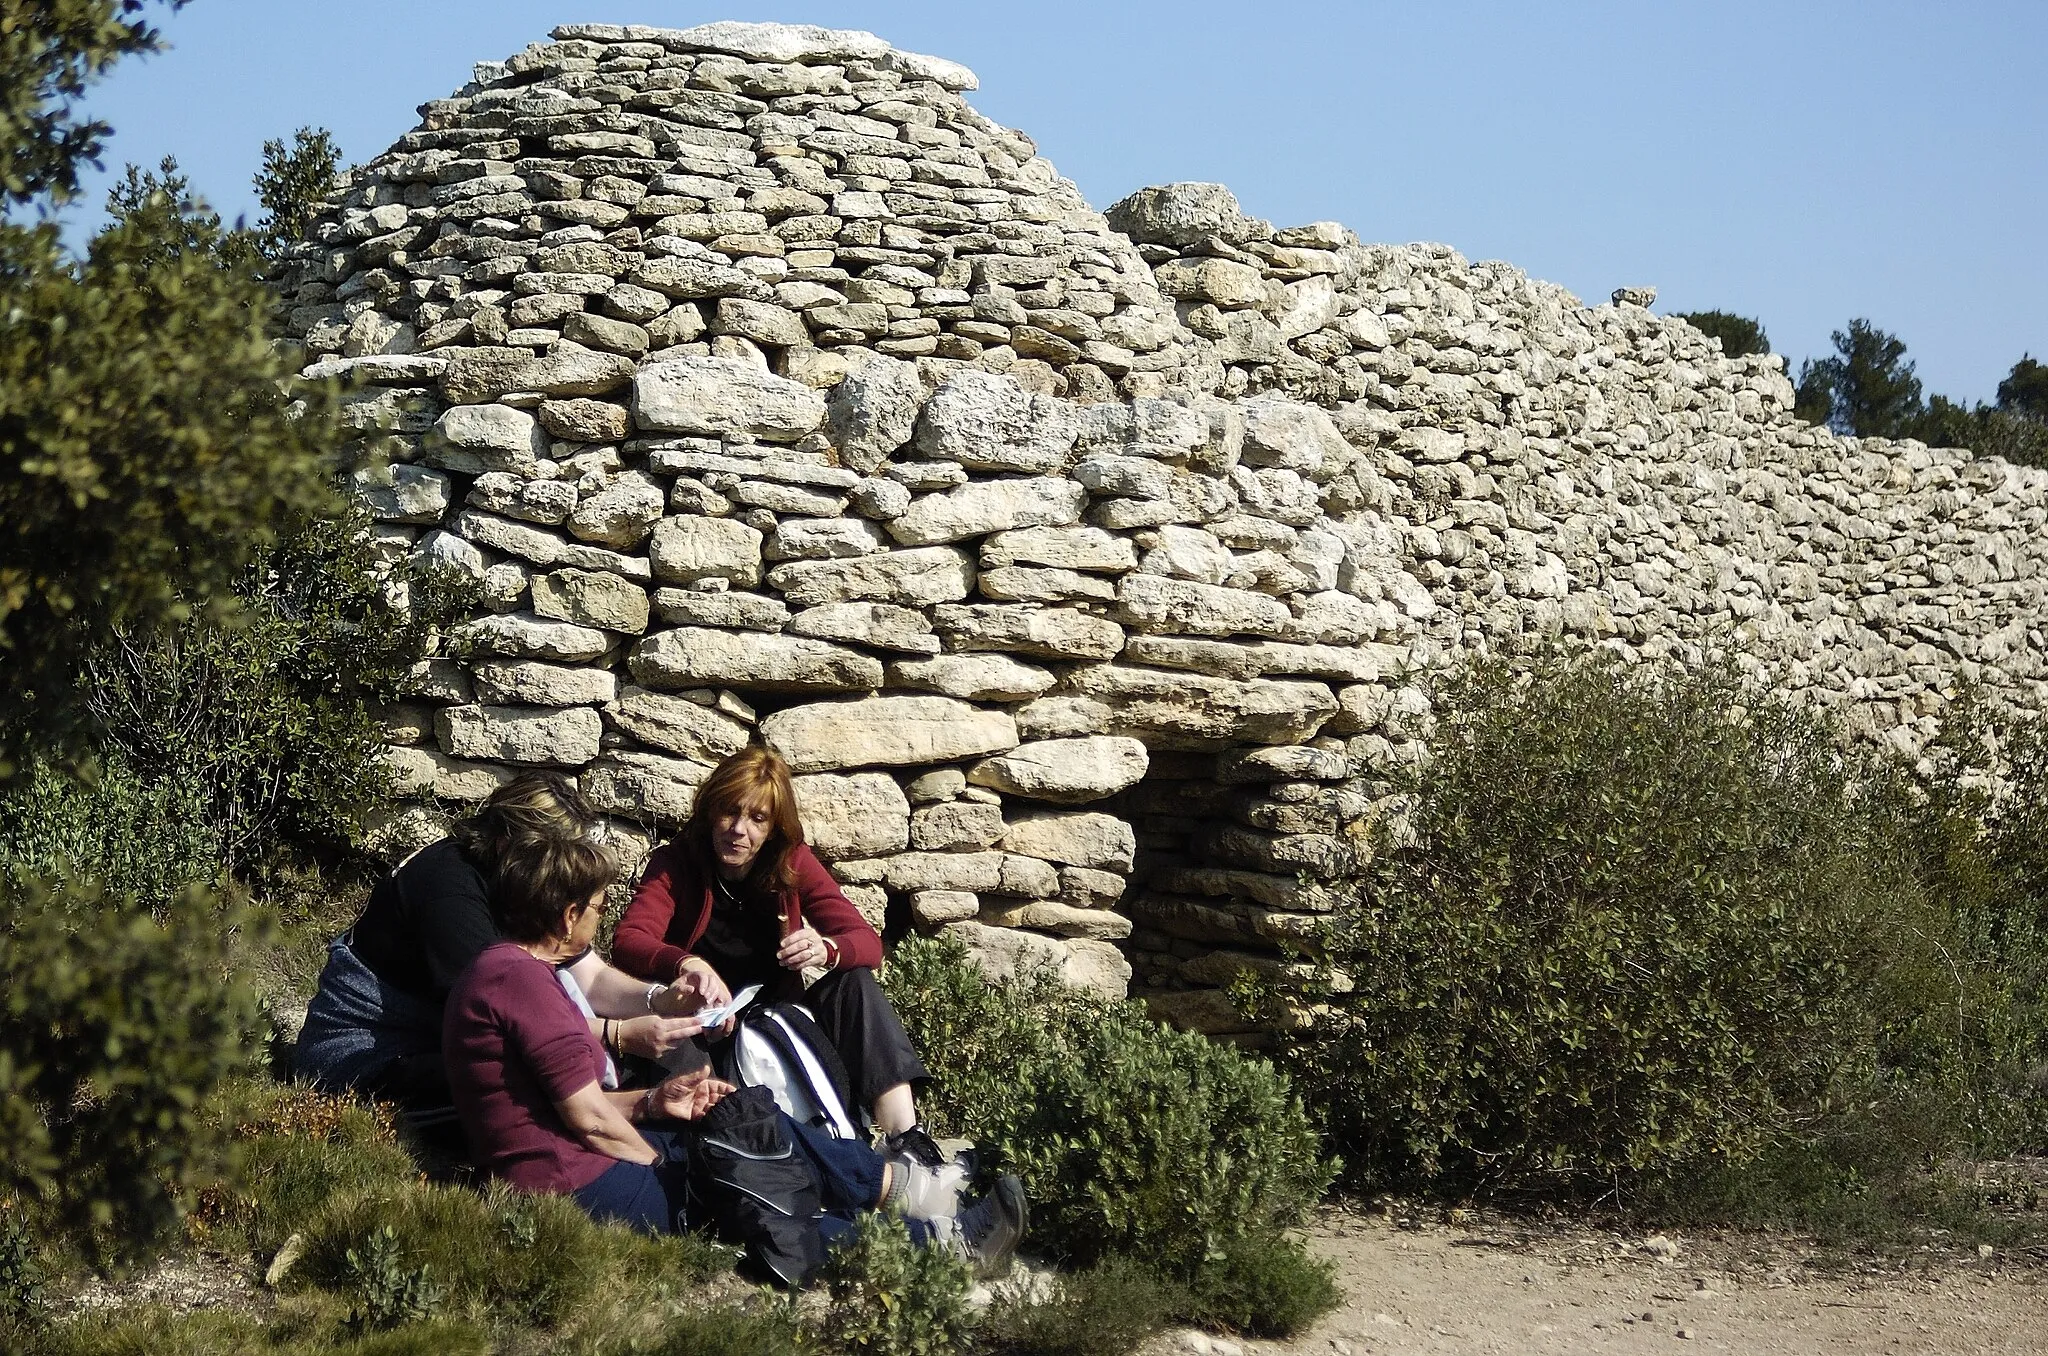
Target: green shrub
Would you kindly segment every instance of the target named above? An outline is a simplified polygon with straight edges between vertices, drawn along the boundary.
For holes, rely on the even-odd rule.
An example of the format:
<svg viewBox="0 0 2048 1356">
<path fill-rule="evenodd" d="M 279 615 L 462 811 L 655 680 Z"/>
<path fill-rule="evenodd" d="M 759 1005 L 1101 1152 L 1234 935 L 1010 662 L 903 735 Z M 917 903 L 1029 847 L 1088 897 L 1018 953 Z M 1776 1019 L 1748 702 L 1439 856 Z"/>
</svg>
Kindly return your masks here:
<svg viewBox="0 0 2048 1356">
<path fill-rule="evenodd" d="M 359 1248 L 348 1248 L 344 1255 L 343 1288 L 353 1301 L 350 1323 L 358 1329 L 385 1329 L 423 1321 L 434 1316 L 446 1296 L 446 1290 L 434 1280 L 432 1264 L 413 1259 L 401 1246 L 391 1225 L 386 1224 L 368 1232 Z"/>
<path fill-rule="evenodd" d="M 994 1151 L 1024 1179 L 1032 1201 L 1032 1249 L 1083 1266 L 1118 1251 L 1147 1258 L 1171 1277 L 1188 1278 L 1223 1238 L 1269 1232 L 1296 1223 L 1327 1185 L 1334 1170 L 1288 1081 L 1263 1059 L 1151 1021 L 1137 1005 L 1089 998 L 1044 975 L 1012 985 L 990 985 L 957 942 L 908 939 L 891 954 L 887 990 L 937 1080 L 924 1095 L 932 1122 Z"/>
<path fill-rule="evenodd" d="M 22 1356 L 486 1356 L 495 1349 L 488 1332 L 469 1324 L 442 1319 L 386 1331 L 356 1334 L 321 1319 L 289 1314 L 269 1319 L 239 1309 L 217 1308 L 184 1313 L 144 1306 L 85 1315 L 40 1331 L 20 1351 Z"/>
<path fill-rule="evenodd" d="M 358 510 L 333 517 L 295 519 L 236 581 L 231 614 L 204 616 L 148 631 L 122 631 L 88 655 L 83 691 L 104 753 L 129 769 L 148 769 L 147 786 L 175 786 L 218 845 L 220 864 L 243 870 L 262 864 L 284 843 L 344 844 L 363 813 L 387 801 L 390 782 L 377 756 L 384 740 L 370 709 L 393 699 L 409 665 L 421 654 L 428 627 L 453 605 L 453 596 L 429 580 L 406 581 L 409 612 L 394 612 L 372 556 L 366 517 Z"/>
<path fill-rule="evenodd" d="M 48 1272 L 33 1235 L 13 1210 L 0 1215 L 0 1336 L 10 1329 L 33 1326 L 46 1316 Z"/>
<path fill-rule="evenodd" d="M 1191 1283 L 1185 1316 L 1200 1324 L 1268 1338 L 1288 1337 L 1303 1329 L 1342 1302 L 1331 1263 L 1311 1257 L 1301 1240 L 1285 1235 L 1267 1234 L 1231 1238 L 1200 1265 Z"/>
<path fill-rule="evenodd" d="M 218 882 L 225 861 L 221 842 L 191 784 L 174 777 L 141 778 L 123 759 L 103 760 L 90 782 L 36 761 L 21 776 L 0 785 L 0 863 L 47 877 L 85 872 L 97 878 L 107 891 L 153 905 L 172 899 L 187 884 Z"/>
<path fill-rule="evenodd" d="M 232 963 L 240 932 L 259 932 L 248 909 L 192 886 L 157 917 L 127 898 L 110 896 L 89 880 L 54 885 L 28 876 L 0 875 L 6 923 L 0 937 L 0 1106 L 0 1195 L 16 1195 L 37 1214 L 118 1257 L 140 1255 L 162 1239 L 198 1187 L 218 1176 L 224 1139 L 207 1124 L 201 1105 L 224 1078 L 248 1066 L 254 1045 L 255 1003 Z"/>
<path fill-rule="evenodd" d="M 1728 671 L 1624 666 L 1612 658 L 1548 656 L 1526 673 L 1483 662 L 1447 685 L 1430 766 L 1412 783 L 1405 849 L 1389 825 L 1372 873 L 1329 943 L 1338 983 L 1322 1021 L 1295 1043 L 1291 1062 L 1357 1174 L 1375 1183 L 1539 1187 L 1641 1180 L 1705 1163 L 1738 1164 L 1799 1137 L 1832 1108 L 1953 1077 L 1983 992 L 1949 901 L 1919 880 L 1910 789 L 1887 768 L 1846 755 L 1823 721 L 1746 687 Z"/>
<path fill-rule="evenodd" d="M 832 1248 L 820 1277 L 829 1300 L 813 1336 L 821 1347 L 853 1356 L 943 1356 L 968 1350 L 975 1320 L 966 1299 L 973 1282 L 966 1265 L 945 1248 L 914 1245 L 900 1220 L 883 1212 L 863 1212 L 852 1235 Z"/>
<path fill-rule="evenodd" d="M 1043 1295 L 1021 1288 L 1002 1291 L 985 1314 L 979 1336 L 981 1350 L 1006 1356 L 1125 1356 L 1191 1306 L 1186 1290 L 1141 1261 L 1115 1255 L 1087 1270 L 1061 1275 Z"/>
</svg>

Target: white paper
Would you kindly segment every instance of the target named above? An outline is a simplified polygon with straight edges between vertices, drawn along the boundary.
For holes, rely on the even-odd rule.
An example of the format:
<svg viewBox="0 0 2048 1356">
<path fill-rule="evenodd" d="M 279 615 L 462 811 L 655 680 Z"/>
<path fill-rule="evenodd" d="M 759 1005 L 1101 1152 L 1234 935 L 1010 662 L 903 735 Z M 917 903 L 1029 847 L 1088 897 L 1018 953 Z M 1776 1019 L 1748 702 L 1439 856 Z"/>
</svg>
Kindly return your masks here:
<svg viewBox="0 0 2048 1356">
<path fill-rule="evenodd" d="M 762 985 L 756 984 L 745 988 L 733 995 L 726 1004 L 705 1007 L 694 1014 L 708 1031 L 722 1024 L 730 1017 L 748 1005 L 761 991 Z"/>
</svg>

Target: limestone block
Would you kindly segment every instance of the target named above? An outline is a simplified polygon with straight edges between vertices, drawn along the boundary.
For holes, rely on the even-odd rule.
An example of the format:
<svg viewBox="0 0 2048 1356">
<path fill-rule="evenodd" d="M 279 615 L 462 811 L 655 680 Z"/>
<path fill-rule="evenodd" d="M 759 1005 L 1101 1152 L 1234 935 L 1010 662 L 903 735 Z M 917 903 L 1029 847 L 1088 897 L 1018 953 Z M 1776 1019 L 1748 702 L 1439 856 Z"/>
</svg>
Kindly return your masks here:
<svg viewBox="0 0 2048 1356">
<path fill-rule="evenodd" d="M 1286 605 L 1264 595 L 1137 572 L 1119 579 L 1117 616 L 1125 623 L 1141 631 L 1220 636 L 1239 634 L 1278 635 L 1293 621 Z"/>
<path fill-rule="evenodd" d="M 603 722 L 594 709 L 581 706 L 564 709 L 476 705 L 443 708 L 436 716 L 437 739 L 444 751 L 455 757 L 511 762 L 577 766 L 597 757 Z"/>
<path fill-rule="evenodd" d="M 842 892 L 863 918 L 878 934 L 884 931 L 887 924 L 888 908 L 888 895 L 886 889 L 880 886 L 851 884 L 842 886 Z"/>
<path fill-rule="evenodd" d="M 1152 544 L 1143 558 L 1141 569 L 1146 573 L 1186 579 L 1210 585 L 1222 585 L 1233 569 L 1233 554 L 1208 530 L 1184 525 L 1164 525 L 1151 535 Z"/>
<path fill-rule="evenodd" d="M 386 749 L 385 760 L 401 783 L 400 794 L 429 794 L 439 800 L 469 803 L 481 801 L 517 775 L 517 770 L 492 763 L 481 763 L 452 758 L 432 748 Z"/>
<path fill-rule="evenodd" d="M 906 785 L 906 793 L 913 804 L 926 804 L 956 799 L 966 787 L 964 774 L 958 768 L 939 768 L 915 777 Z"/>
<path fill-rule="evenodd" d="M 1107 998 L 1120 999 L 1127 995 L 1131 968 L 1114 945 L 1084 938 L 1065 942 L 1033 932 L 988 926 L 972 920 L 949 923 L 941 932 L 962 942 L 981 970 L 994 982 L 1005 983 L 1048 970 L 1070 987 Z"/>
<path fill-rule="evenodd" d="M 470 645 L 479 653 L 515 658 L 529 658 L 576 662 L 592 660 L 604 654 L 611 646 L 611 639 L 602 631 L 571 623 L 550 620 L 531 613 L 513 613 L 472 620 L 454 629 L 453 638 Z"/>
<path fill-rule="evenodd" d="M 935 692 L 972 701 L 1018 701 L 1037 696 L 1053 687 L 1057 681 L 1050 671 L 998 653 L 935 655 L 927 659 L 892 662 L 888 671 L 890 685 Z"/>
<path fill-rule="evenodd" d="M 618 354 L 594 351 L 565 338 L 551 346 L 544 356 L 536 356 L 527 349 L 485 347 L 454 351 L 441 382 L 443 393 L 453 405 L 483 404 L 514 392 L 534 392 L 557 397 L 602 395 L 626 384 L 633 374 L 633 361 Z"/>
<path fill-rule="evenodd" d="M 1077 433 L 1076 419 L 1066 402 L 1029 392 L 1013 377 L 963 368 L 953 373 L 933 391 L 916 425 L 916 446 L 924 455 L 978 469 L 1041 474 L 1061 469 L 1070 453 Z"/>
<path fill-rule="evenodd" d="M 1349 458 L 1349 448 L 1325 412 L 1316 407 L 1277 397 L 1266 397 L 1246 402 L 1242 407 L 1245 431 L 1241 457 L 1246 465 L 1282 468 L 1313 477 L 1327 466 L 1332 469 Z"/>
<path fill-rule="evenodd" d="M 975 574 L 969 555 L 955 547 L 926 547 L 840 560 L 798 561 L 778 565 L 769 571 L 767 582 L 791 604 L 800 607 L 847 601 L 870 600 L 908 606 L 927 606 L 965 598 L 972 590 Z"/>
<path fill-rule="evenodd" d="M 562 327 L 563 338 L 589 348 L 637 358 L 645 354 L 650 346 L 650 335 L 642 326 L 623 320 L 578 311 L 564 317 Z"/>
<path fill-rule="evenodd" d="M 854 518 L 827 517 L 783 519 L 768 535 L 763 553 L 769 561 L 849 558 L 874 554 L 888 548 L 888 539 L 873 524 Z"/>
<path fill-rule="evenodd" d="M 851 491 L 850 498 L 855 510 L 867 517 L 884 521 L 901 515 L 909 506 L 912 496 L 909 488 L 893 480 L 873 477 L 861 480 Z"/>
<path fill-rule="evenodd" d="M 699 628 L 677 628 L 643 638 L 628 655 L 628 667 L 637 683 L 650 688 L 671 690 L 709 685 L 765 688 L 780 691 L 856 691 L 878 689 L 883 679 L 882 664 L 876 659 L 828 642 L 778 634 L 741 633 Z"/>
<path fill-rule="evenodd" d="M 996 601 L 1056 603 L 1078 601 L 1112 602 L 1115 597 L 1115 585 L 1111 580 L 1070 570 L 1033 567 L 1001 567 L 981 571 L 978 587 L 982 596 Z"/>
<path fill-rule="evenodd" d="M 1045 862 L 991 851 L 969 852 L 931 852 L 913 851 L 891 856 L 881 866 L 890 889 L 906 892 L 930 889 L 957 890 L 1031 897 L 1051 894 L 1057 890 L 1057 875 Z"/>
<path fill-rule="evenodd" d="M 781 630 L 790 617 L 787 606 L 779 600 L 752 593 L 706 592 L 675 588 L 660 588 L 654 594 L 654 608 L 665 621 L 682 626 L 707 626 L 771 632 Z"/>
<path fill-rule="evenodd" d="M 447 510 L 451 497 L 450 482 L 444 474 L 422 467 L 401 462 L 359 469 L 351 477 L 353 489 L 376 521 L 422 524 L 438 523 Z"/>
<path fill-rule="evenodd" d="M 1305 746 L 1292 746 L 1236 751 L 1225 755 L 1218 761 L 1217 780 L 1225 784 L 1237 784 L 1282 781 L 1341 781 L 1349 777 L 1349 761 L 1342 752 Z"/>
<path fill-rule="evenodd" d="M 619 692 L 617 699 L 606 706 L 603 713 L 610 725 L 643 743 L 701 763 L 714 764 L 749 744 L 752 733 L 745 724 L 704 704 L 679 695 L 628 685 Z"/>
<path fill-rule="evenodd" d="M 1030 799 L 1064 803 L 1080 803 L 1100 799 L 1139 782 L 1150 764 L 1145 745 L 1133 738 L 1113 736 L 1086 736 L 1042 741 L 1022 745 L 976 764 L 967 771 L 969 783 Z"/>
<path fill-rule="evenodd" d="M 825 417 L 825 401 L 813 388 L 756 369 L 744 362 L 729 358 L 680 356 L 644 365 L 633 377 L 632 406 L 635 422 L 644 430 L 715 436 L 747 434 L 772 442 L 794 442 L 816 429 Z"/>
<path fill-rule="evenodd" d="M 1108 208 L 1105 215 L 1110 227 L 1139 242 L 1186 248 L 1212 236 L 1236 245 L 1250 238 L 1252 223 L 1244 217 L 1233 193 L 1221 183 L 1184 182 L 1141 189 Z"/>
<path fill-rule="evenodd" d="M 581 500 L 567 521 L 568 531 L 578 539 L 625 551 L 646 539 L 650 528 L 661 519 L 667 496 L 664 486 L 643 472 L 635 470 L 622 473 L 597 493 Z"/>
<path fill-rule="evenodd" d="M 872 857 L 901 851 L 909 842 L 911 816 L 909 804 L 896 780 L 884 772 L 846 774 L 820 773 L 792 778 L 807 842 L 824 861 Z"/>
<path fill-rule="evenodd" d="M 1282 641 L 1237 642 L 1161 636 L 1139 635 L 1130 637 L 1120 658 L 1128 664 L 1187 670 L 1218 677 L 1245 679 L 1270 675 L 1302 675 L 1348 682 L 1375 682 L 1384 674 L 1400 671 L 1407 652 L 1399 647 L 1382 645 L 1311 645 Z"/>
<path fill-rule="evenodd" d="M 751 587 L 760 581 L 764 535 L 757 529 L 730 519 L 682 515 L 662 518 L 653 530 L 648 556 L 655 578 L 667 582 L 688 584 L 710 579 L 724 579 L 739 587 Z"/>
<path fill-rule="evenodd" d="M 1078 908 L 1054 901 L 1033 901 L 1019 904 L 985 903 L 978 917 L 981 922 L 1001 927 L 1030 928 L 1062 936 L 1088 938 L 1111 942 L 1128 937 L 1132 930 L 1131 919 L 1107 910 Z"/>
<path fill-rule="evenodd" d="M 648 260 L 628 272 L 627 279 L 632 285 L 649 289 L 675 299 L 690 299 L 738 296 L 766 299 L 772 293 L 754 274 L 707 258 L 672 256 Z"/>
<path fill-rule="evenodd" d="M 609 443 L 623 440 L 630 432 L 630 416 L 624 406 L 605 401 L 579 397 L 544 401 L 539 408 L 539 423 L 550 435 L 566 441 L 588 443 Z"/>
<path fill-rule="evenodd" d="M 1000 840 L 1006 851 L 1074 866 L 1126 873 L 1132 868 L 1136 849 L 1135 836 L 1130 826 L 1115 816 L 1091 812 L 1040 812 L 1013 819 Z"/>
<path fill-rule="evenodd" d="M 410 668 L 400 687 L 401 695 L 439 703 L 467 703 L 473 700 L 472 683 L 466 666 L 451 659 L 430 659 L 416 662 Z"/>
<path fill-rule="evenodd" d="M 587 704 L 601 705 L 614 699 L 617 686 L 616 675 L 607 669 L 566 667 L 542 662 L 488 660 L 477 663 L 472 671 L 477 700 L 487 705 L 520 705 L 562 707 Z"/>
<path fill-rule="evenodd" d="M 458 579 L 481 580 L 486 570 L 486 559 L 482 551 L 462 537 L 445 531 L 436 530 L 426 533 L 407 553 L 415 568 L 426 574 Z"/>
<path fill-rule="evenodd" d="M 431 795 L 435 778 L 435 763 L 427 750 L 408 746 L 386 746 L 376 752 L 375 759 L 386 771 L 393 794 L 402 798 Z"/>
<path fill-rule="evenodd" d="M 1105 724 L 1097 727 L 1111 732 L 1145 736 L 1153 748 L 1206 749 L 1228 742 L 1294 744 L 1313 736 L 1336 710 L 1337 702 L 1329 688 L 1319 683 L 1258 679 L 1240 682 L 1199 675 L 1103 664 L 1074 670 L 1064 682 L 1067 694 L 1099 702 Z"/>
<path fill-rule="evenodd" d="M 1069 527 L 1039 526 L 999 532 L 988 537 L 979 547 L 982 569 L 1029 565 L 1106 573 L 1123 573 L 1137 568 L 1137 556 L 1130 538 L 1115 535 L 1097 527 Z"/>
<path fill-rule="evenodd" d="M 800 772 L 888 766 L 916 766 L 956 761 L 1015 748 L 1017 741 L 1015 723 L 1007 713 L 982 709 L 954 699 L 933 696 L 891 697 L 792 706 L 764 717 L 760 728 L 764 742 Z"/>
<path fill-rule="evenodd" d="M 1004 651 L 1058 659 L 1105 659 L 1118 654 L 1124 643 L 1124 631 L 1115 623 L 1072 608 L 1040 608 L 1028 605 L 942 605 L 934 609 L 934 624 L 951 649 L 958 651 Z"/>
<path fill-rule="evenodd" d="M 566 569 L 532 577 L 532 608 L 538 615 L 637 636 L 647 629 L 650 609 L 646 591 L 627 580 L 606 572 Z"/>
<path fill-rule="evenodd" d="M 794 614 L 786 629 L 792 635 L 859 644 L 882 649 L 929 655 L 937 653 L 939 642 L 921 611 L 882 603 L 852 602 L 820 605 Z"/>
<path fill-rule="evenodd" d="M 471 507 L 490 513 L 526 521 L 552 525 L 564 522 L 576 508 L 577 496 L 574 484 L 564 481 L 534 480 L 509 472 L 493 471 L 479 476 L 472 484 L 465 501 Z M 501 407 L 479 406 L 462 409 L 488 409 Z"/>
<path fill-rule="evenodd" d="M 1165 261 L 1154 270 L 1154 277 L 1162 293 L 1179 300 L 1211 301 L 1226 310 L 1262 306 L 1267 298 L 1266 281 L 1261 269 L 1224 258 L 1195 256 Z"/>
<path fill-rule="evenodd" d="M 926 927 L 939 927 L 947 924 L 975 918 L 981 910 L 978 896 L 972 892 L 949 890 L 919 890 L 910 893 L 910 907 L 915 922 Z"/>
<path fill-rule="evenodd" d="M 587 800 L 598 810 L 636 820 L 679 825 L 687 819 L 694 800 L 695 789 L 712 770 L 700 763 L 629 750 L 614 750 L 586 766 L 579 775 L 578 786 Z"/>
<path fill-rule="evenodd" d="M 1118 873 L 1091 868 L 1067 866 L 1060 869 L 1060 900 L 1075 907 L 1104 909 L 1113 907 L 1126 888 L 1126 877 Z"/>
<path fill-rule="evenodd" d="M 1290 618 L 1283 631 L 1290 639 L 1326 645 L 1348 645 L 1357 643 L 1391 628 L 1391 619 L 1380 605 L 1369 603 L 1341 591 L 1327 590 L 1297 599 L 1295 615 Z M 1404 579 L 1410 577 L 1397 571 Z"/>
<path fill-rule="evenodd" d="M 428 444 L 430 456 L 435 446 L 459 449 L 469 455 L 469 461 L 482 471 L 506 471 L 530 476 L 549 449 L 548 440 L 532 414 L 496 403 L 452 406 L 438 418 Z"/>
<path fill-rule="evenodd" d="M 864 472 L 872 471 L 911 439 L 926 394 L 914 363 L 879 356 L 835 386 L 827 402 L 827 432 L 839 451 L 842 464 Z"/>
<path fill-rule="evenodd" d="M 919 546 L 950 542 L 1015 528 L 1077 524 L 1088 497 L 1082 486 L 1063 477 L 971 481 L 945 492 L 915 498 L 903 514 L 886 522 L 886 531 L 902 545 Z"/>
<path fill-rule="evenodd" d="M 1211 1036 L 1251 1033 L 1261 1029 L 1257 1022 L 1240 1014 L 1227 990 L 1219 988 L 1202 988 L 1145 994 L 1144 1000 L 1149 1014 L 1154 1018 L 1178 1029 Z"/>
<path fill-rule="evenodd" d="M 911 846 L 921 851 L 939 852 L 982 849 L 991 846 L 1004 836 L 1004 822 L 1001 807 L 955 800 L 924 806 L 911 816 L 909 828 Z"/>
<path fill-rule="evenodd" d="M 807 344 L 810 340 L 803 318 L 793 311 L 772 303 L 737 297 L 729 297 L 718 300 L 712 324 L 713 333 L 739 336 L 758 344 L 779 347 Z"/>
</svg>

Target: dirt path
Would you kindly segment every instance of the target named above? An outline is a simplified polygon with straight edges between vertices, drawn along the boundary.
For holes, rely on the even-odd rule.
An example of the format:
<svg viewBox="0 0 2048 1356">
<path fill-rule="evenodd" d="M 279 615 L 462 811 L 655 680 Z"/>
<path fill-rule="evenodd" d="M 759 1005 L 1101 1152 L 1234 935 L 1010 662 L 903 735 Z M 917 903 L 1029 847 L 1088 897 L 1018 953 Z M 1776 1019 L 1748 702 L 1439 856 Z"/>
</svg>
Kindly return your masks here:
<svg viewBox="0 0 2048 1356">
<path fill-rule="evenodd" d="M 1340 1310 L 1292 1343 L 1243 1343 L 1245 1356 L 1363 1356 L 1367 1353 L 1460 1353 L 1699 1352 L 1824 1354 L 1985 1353 L 2038 1356 L 2048 1352 L 2048 1267 L 2039 1256 L 1909 1254 L 1902 1259 L 1843 1259 L 1790 1242 L 1745 1236 L 1665 1239 L 1488 1225 L 1402 1227 L 1393 1221 L 1339 1213 L 1325 1217 L 1311 1234 L 1314 1249 L 1337 1263 L 1347 1300 Z M 1227 1353 L 1232 1345 L 1177 1333 L 1161 1351 Z"/>
</svg>

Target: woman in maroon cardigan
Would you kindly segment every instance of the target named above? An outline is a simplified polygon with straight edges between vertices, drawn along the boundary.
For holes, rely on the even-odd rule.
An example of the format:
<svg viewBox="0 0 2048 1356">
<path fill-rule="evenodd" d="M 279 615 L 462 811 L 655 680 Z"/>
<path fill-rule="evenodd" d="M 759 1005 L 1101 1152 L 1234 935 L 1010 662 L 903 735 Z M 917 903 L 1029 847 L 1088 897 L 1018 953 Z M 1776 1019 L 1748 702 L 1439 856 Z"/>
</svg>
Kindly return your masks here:
<svg viewBox="0 0 2048 1356">
<path fill-rule="evenodd" d="M 811 1009 L 847 1068 L 854 1092 L 888 1140 L 887 1149 L 936 1168 L 945 1158 L 918 1124 L 913 1088 L 930 1077 L 873 974 L 882 959 L 881 940 L 805 843 L 788 767 L 767 748 L 749 747 L 724 760 L 698 789 L 690 817 L 676 837 L 655 852 L 616 931 L 612 960 L 628 973 L 698 991 L 707 1005 L 727 1002 L 732 991 L 762 983 L 764 999 L 800 999 Z M 821 965 L 827 972 L 806 990 L 800 972 Z"/>
</svg>

